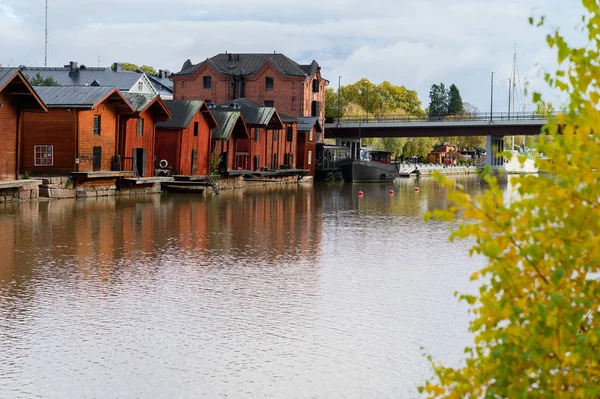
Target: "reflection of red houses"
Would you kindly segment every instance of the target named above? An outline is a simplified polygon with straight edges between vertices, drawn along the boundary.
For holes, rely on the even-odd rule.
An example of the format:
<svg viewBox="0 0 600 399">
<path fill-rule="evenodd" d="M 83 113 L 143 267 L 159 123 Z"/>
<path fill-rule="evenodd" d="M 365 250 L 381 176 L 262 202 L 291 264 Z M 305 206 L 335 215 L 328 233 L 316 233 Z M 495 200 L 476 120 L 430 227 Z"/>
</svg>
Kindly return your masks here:
<svg viewBox="0 0 600 399">
<path fill-rule="evenodd" d="M 209 167 L 211 140 L 211 130 L 218 126 L 205 102 L 192 100 L 167 100 L 165 102 L 173 116 L 171 120 L 158 123 L 156 128 L 155 153 L 157 161 L 166 160 L 173 169 L 173 174 L 188 175 L 204 175 L 209 173 Z"/>
<path fill-rule="evenodd" d="M 19 175 L 19 170 L 21 142 L 23 134 L 23 117 L 24 111 L 47 112 L 47 109 L 43 102 L 21 73 L 17 68 L 0 68 L 0 141 L 2 144 L 2 149 L 0 152 L 0 180 L 7 180 L 18 179 Z"/>
<path fill-rule="evenodd" d="M 163 121 L 167 121 L 172 115 L 164 102 L 159 96 L 135 93 L 125 93 L 124 95 L 135 110 L 134 114 L 121 119 L 120 135 L 119 140 L 119 154 L 121 158 L 121 170 L 133 171 L 134 177 L 149 177 L 154 175 L 154 170 L 155 128 L 157 123 Z"/>
<path fill-rule="evenodd" d="M 428 160 L 430 163 L 441 164 L 448 162 L 447 160 L 452 160 L 453 156 L 456 154 L 456 150 L 454 146 L 445 144 L 434 147 L 433 151 L 428 155 Z"/>
<path fill-rule="evenodd" d="M 23 138 L 21 166 L 22 170 L 35 174 L 104 171 L 111 171 L 113 158 L 117 152 L 118 120 L 123 115 L 133 114 L 134 110 L 129 103 L 117 89 L 105 87 L 50 86 L 48 87 L 36 87 L 36 90 L 49 109 L 47 114 L 26 112 L 23 121 L 25 134 Z"/>
</svg>

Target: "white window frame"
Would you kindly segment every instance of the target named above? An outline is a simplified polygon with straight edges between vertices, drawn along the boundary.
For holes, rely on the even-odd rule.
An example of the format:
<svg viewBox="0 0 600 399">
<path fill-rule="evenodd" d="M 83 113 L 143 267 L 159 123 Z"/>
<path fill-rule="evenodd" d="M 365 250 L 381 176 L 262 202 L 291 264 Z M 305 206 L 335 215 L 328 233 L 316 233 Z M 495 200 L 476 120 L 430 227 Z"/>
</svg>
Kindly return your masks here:
<svg viewBox="0 0 600 399">
<path fill-rule="evenodd" d="M 308 151 L 308 165 L 311 165 L 312 163 L 312 151 Z"/>
<path fill-rule="evenodd" d="M 313 141 L 313 129 L 311 129 L 309 135 L 309 141 Z"/>
<path fill-rule="evenodd" d="M 53 145 L 34 145 L 34 166 L 38 167 L 39 166 L 54 166 L 54 156 Z"/>
<path fill-rule="evenodd" d="M 144 83 L 141 79 L 138 83 L 138 90 L 139 92 L 143 92 L 144 90 Z"/>
</svg>

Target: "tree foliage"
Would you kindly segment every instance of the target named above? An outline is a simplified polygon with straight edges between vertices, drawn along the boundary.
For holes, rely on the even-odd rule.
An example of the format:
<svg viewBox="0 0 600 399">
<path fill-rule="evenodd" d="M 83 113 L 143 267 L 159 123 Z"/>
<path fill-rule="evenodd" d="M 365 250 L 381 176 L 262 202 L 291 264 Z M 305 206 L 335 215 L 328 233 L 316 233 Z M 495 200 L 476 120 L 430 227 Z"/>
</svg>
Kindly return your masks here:
<svg viewBox="0 0 600 399">
<path fill-rule="evenodd" d="M 431 117 L 442 117 L 448 115 L 449 95 L 448 91 L 443 83 L 438 84 L 440 85 L 434 84 L 432 85 L 430 91 L 430 102 L 428 108 L 428 115 Z"/>
<path fill-rule="evenodd" d="M 600 63 L 600 9 L 597 1 L 581 0 L 586 12 L 582 25 L 589 42 L 584 47 L 571 47 L 556 29 L 546 37 L 549 46 L 556 50 L 560 68 L 555 74 L 546 74 L 546 80 L 550 86 L 567 94 L 571 102 L 565 112 L 550 120 L 543 133 L 538 149 L 552 159 L 556 167 L 554 176 L 521 176 L 516 179 L 519 198 L 507 204 L 496 178 L 487 173 L 489 189 L 473 198 L 458 187 L 451 189 L 450 198 L 456 205 L 444 211 L 435 211 L 433 216 L 447 220 L 453 220 L 459 212 L 464 218 L 452 234 L 452 238 L 472 238 L 476 241 L 470 252 L 484 255 L 490 262 L 471 277 L 482 284 L 477 295 L 460 295 L 461 299 L 471 305 L 474 316 L 469 328 L 475 337 L 473 346 L 465 349 L 465 365 L 457 368 L 446 367 L 434 361 L 434 378 L 419 389 L 433 398 L 600 398 L 600 201 L 600 127 Z M 543 26 L 542 18 L 529 23 Z M 450 189 L 452 183 L 440 178 Z M 540 95 L 534 94 L 534 100 L 539 103 Z"/>
<path fill-rule="evenodd" d="M 553 104 L 549 102 L 543 101 L 545 100 L 540 100 L 536 105 L 535 115 L 541 118 L 545 118 L 546 119 L 550 117 L 555 111 Z"/>
<path fill-rule="evenodd" d="M 154 75 L 158 74 L 158 72 L 154 67 L 146 65 L 139 66 L 136 64 L 127 62 L 123 62 L 125 63 L 122 63 L 122 70 L 125 71 L 130 71 L 134 72 L 139 70 L 147 74 L 151 74 Z"/>
<path fill-rule="evenodd" d="M 51 76 L 43 77 L 40 72 L 37 72 L 34 78 L 30 80 L 30 84 L 33 86 L 59 86 L 59 83 Z"/>
<path fill-rule="evenodd" d="M 463 113 L 463 102 L 459 91 L 456 85 L 452 84 L 449 89 L 448 111 L 447 112 L 448 115 L 458 115 Z"/>
<path fill-rule="evenodd" d="M 147 74 L 153 75 L 157 75 L 158 73 L 158 72 L 154 67 L 146 65 L 142 65 L 139 69 L 143 72 Z"/>
</svg>

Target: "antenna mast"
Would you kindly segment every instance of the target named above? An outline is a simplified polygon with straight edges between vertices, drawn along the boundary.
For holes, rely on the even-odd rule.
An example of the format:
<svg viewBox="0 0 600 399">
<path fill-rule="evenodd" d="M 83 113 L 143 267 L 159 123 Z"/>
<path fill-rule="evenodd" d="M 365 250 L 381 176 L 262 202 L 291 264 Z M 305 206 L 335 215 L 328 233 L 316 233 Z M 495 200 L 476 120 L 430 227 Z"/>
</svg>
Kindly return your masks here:
<svg viewBox="0 0 600 399">
<path fill-rule="evenodd" d="M 48 52 L 48 0 L 45 0 L 45 59 L 44 64 L 45 68 L 47 66 Z"/>
</svg>

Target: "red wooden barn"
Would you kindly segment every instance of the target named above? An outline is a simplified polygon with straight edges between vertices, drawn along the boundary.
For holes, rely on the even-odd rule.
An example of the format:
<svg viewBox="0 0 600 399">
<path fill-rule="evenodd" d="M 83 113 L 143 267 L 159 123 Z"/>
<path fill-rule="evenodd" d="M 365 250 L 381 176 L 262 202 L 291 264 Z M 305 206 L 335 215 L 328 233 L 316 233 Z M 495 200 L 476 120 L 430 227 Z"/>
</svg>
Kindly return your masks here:
<svg viewBox="0 0 600 399">
<path fill-rule="evenodd" d="M 155 155 L 158 163 L 165 159 L 172 168 L 173 174 L 193 176 L 209 174 L 209 165 L 211 145 L 211 130 L 218 126 L 205 102 L 197 100 L 166 100 L 166 104 L 173 116 L 169 121 L 158 123 L 156 128 Z"/>
<path fill-rule="evenodd" d="M 40 112 L 47 112 L 46 106 L 21 72 L 16 68 L 0 68 L 0 141 L 2 144 L 2 150 L 0 150 L 0 180 L 11 180 L 19 178 L 19 171 L 20 149 L 23 132 L 23 115 L 25 111 Z"/>
<path fill-rule="evenodd" d="M 25 112 L 23 120 L 23 131 L 21 169 L 32 174 L 61 174 L 75 172 L 111 171 L 113 160 L 118 150 L 119 119 L 134 112 L 133 108 L 116 88 L 85 86 L 39 86 L 34 88 L 50 110 L 47 114 Z"/>
<path fill-rule="evenodd" d="M 121 164 L 121 169 L 133 171 L 133 177 L 149 177 L 154 176 L 155 164 L 155 132 L 157 123 L 166 121 L 173 116 L 164 101 L 158 95 L 152 95 L 136 93 L 125 93 L 124 96 L 134 108 L 135 113 L 122 119 L 121 131 L 122 133 L 119 138 L 119 152 Z"/>
<path fill-rule="evenodd" d="M 297 158 L 296 165 L 299 169 L 304 169 L 309 170 L 309 175 L 314 177 L 316 166 L 316 143 L 322 140 L 322 127 L 317 117 L 295 117 L 299 120 L 298 127 L 298 139 L 296 155 Z"/>
<path fill-rule="evenodd" d="M 216 151 L 220 159 L 219 170 L 222 174 L 233 171 L 242 171 L 249 170 L 250 166 L 249 139 L 248 130 L 242 115 L 239 111 L 221 111 L 214 109 L 211 111 L 216 120 L 218 127 L 213 129 L 212 134 L 212 151 Z"/>
<path fill-rule="evenodd" d="M 275 108 L 269 107 L 261 106 L 247 99 L 237 99 L 215 106 L 214 109 L 218 111 L 226 111 L 237 110 L 241 112 L 247 127 L 249 139 L 248 150 L 250 157 L 250 169 L 255 171 L 260 170 L 275 169 L 279 169 L 280 162 L 284 157 L 284 153 L 280 153 L 277 146 L 273 144 L 279 140 L 279 136 L 284 126 L 282 121 Z"/>
</svg>

